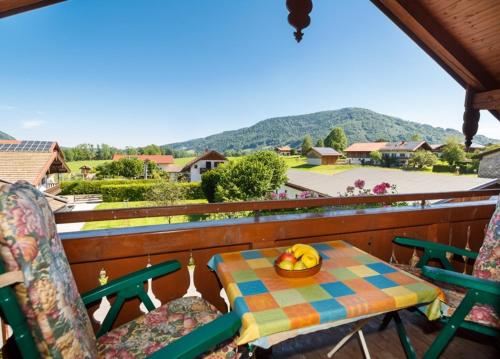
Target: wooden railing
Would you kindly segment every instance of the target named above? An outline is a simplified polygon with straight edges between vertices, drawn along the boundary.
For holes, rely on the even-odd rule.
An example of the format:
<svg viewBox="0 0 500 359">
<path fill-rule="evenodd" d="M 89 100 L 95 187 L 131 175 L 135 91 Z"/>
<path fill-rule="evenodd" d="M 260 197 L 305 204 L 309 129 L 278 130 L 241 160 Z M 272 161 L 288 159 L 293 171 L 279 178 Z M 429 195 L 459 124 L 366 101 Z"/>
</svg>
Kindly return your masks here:
<svg viewBox="0 0 500 359">
<path fill-rule="evenodd" d="M 225 310 L 225 302 L 219 297 L 220 285 L 215 275 L 205 266 L 212 255 L 222 252 L 290 245 L 297 242 L 318 242 L 332 240 L 346 240 L 381 259 L 389 260 L 393 251 L 400 262 L 409 261 L 413 249 L 393 246 L 392 239 L 396 236 L 406 236 L 465 247 L 468 229 L 470 233 L 469 244 L 472 250 L 478 250 L 482 242 L 485 227 L 495 209 L 495 202 L 490 200 L 470 202 L 449 202 L 422 206 L 422 201 L 442 199 L 461 201 L 465 198 L 482 199 L 498 194 L 500 190 L 483 190 L 483 191 L 383 196 L 259 202 L 230 203 L 149 208 L 77 212 L 56 214 L 57 223 L 63 223 L 184 214 L 272 210 L 301 208 L 328 207 L 322 212 L 260 215 L 234 219 L 88 231 L 60 234 L 78 286 L 82 292 L 95 287 L 100 270 L 104 268 L 111 279 L 145 267 L 149 259 L 153 264 L 170 259 L 177 259 L 182 263 L 183 269 L 170 275 L 153 281 L 155 294 L 163 302 L 181 296 L 186 292 L 189 282 L 186 267 L 191 252 L 197 264 L 195 279 L 197 289 L 221 310 Z M 372 208 L 343 210 L 336 207 L 366 203 L 385 203 L 418 200 L 418 206 Z M 116 323 L 120 324 L 133 318 L 140 314 L 138 301 L 130 301 L 125 306 Z M 461 258 L 455 258 L 454 264 L 462 271 L 464 264 Z"/>
</svg>

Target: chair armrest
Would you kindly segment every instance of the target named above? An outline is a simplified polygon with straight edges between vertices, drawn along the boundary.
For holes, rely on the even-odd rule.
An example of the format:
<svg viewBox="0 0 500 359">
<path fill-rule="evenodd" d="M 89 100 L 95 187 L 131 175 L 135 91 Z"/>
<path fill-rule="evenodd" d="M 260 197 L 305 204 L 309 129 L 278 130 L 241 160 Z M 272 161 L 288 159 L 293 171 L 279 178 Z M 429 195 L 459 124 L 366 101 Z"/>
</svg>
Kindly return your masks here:
<svg viewBox="0 0 500 359">
<path fill-rule="evenodd" d="M 180 269 L 180 263 L 175 260 L 167 261 L 126 275 L 117 279 L 113 280 L 106 284 L 82 294 L 82 299 L 85 305 L 95 302 L 103 297 L 115 294 L 122 290 L 126 289 L 135 285 L 140 284 L 150 279 L 170 273 Z"/>
<path fill-rule="evenodd" d="M 500 295 L 500 282 L 493 281 L 475 277 L 469 275 L 433 267 L 425 266 L 422 269 L 423 275 L 429 278 L 443 282 L 452 284 L 460 286 L 466 288 L 470 289 L 479 290 L 485 292 L 498 296 Z"/>
<path fill-rule="evenodd" d="M 393 241 L 398 244 L 407 246 L 416 247 L 422 248 L 430 253 L 435 252 L 444 252 L 442 253 L 450 252 L 457 255 L 461 256 L 465 256 L 475 260 L 479 254 L 475 252 L 444 244 L 427 241 L 403 237 L 395 237 Z"/>
<path fill-rule="evenodd" d="M 173 342 L 149 356 L 148 359 L 157 359 L 164 358 L 175 359 L 194 358 L 216 346 L 218 344 L 232 337 L 238 331 L 241 326 L 241 321 L 238 315 L 233 311 L 219 317 L 211 322 L 200 327 Z"/>
</svg>

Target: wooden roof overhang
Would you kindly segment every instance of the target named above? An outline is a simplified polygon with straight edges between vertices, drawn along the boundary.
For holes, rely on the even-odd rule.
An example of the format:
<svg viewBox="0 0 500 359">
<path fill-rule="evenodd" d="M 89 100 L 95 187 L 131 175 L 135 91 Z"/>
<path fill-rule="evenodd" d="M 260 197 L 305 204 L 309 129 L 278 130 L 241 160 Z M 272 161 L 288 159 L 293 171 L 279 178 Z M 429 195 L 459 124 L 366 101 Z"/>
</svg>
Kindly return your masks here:
<svg viewBox="0 0 500 359">
<path fill-rule="evenodd" d="M 500 0 L 370 0 L 412 39 L 460 84 L 466 89 L 463 131 L 466 138 L 466 145 L 470 146 L 473 137 L 477 132 L 479 117 L 479 110 L 489 110 L 500 122 Z"/>
<path fill-rule="evenodd" d="M 17 14 L 23 12 L 31 10 L 50 5 L 64 1 L 65 0 L 0 0 L 0 18 L 1 18 Z"/>
</svg>

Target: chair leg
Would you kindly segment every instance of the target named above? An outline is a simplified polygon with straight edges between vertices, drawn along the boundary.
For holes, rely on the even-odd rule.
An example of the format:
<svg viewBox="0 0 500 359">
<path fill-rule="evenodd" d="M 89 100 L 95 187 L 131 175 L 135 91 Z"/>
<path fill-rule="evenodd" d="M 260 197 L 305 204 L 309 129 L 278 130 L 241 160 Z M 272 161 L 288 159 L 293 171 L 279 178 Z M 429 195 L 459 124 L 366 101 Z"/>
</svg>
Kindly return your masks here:
<svg viewBox="0 0 500 359">
<path fill-rule="evenodd" d="M 455 312 L 450 318 L 447 323 L 424 355 L 423 359 L 433 359 L 438 357 L 446 347 L 460 326 L 464 319 L 470 311 L 475 303 L 475 297 L 478 293 L 472 290 L 469 290 L 465 297 L 457 308 Z"/>
</svg>

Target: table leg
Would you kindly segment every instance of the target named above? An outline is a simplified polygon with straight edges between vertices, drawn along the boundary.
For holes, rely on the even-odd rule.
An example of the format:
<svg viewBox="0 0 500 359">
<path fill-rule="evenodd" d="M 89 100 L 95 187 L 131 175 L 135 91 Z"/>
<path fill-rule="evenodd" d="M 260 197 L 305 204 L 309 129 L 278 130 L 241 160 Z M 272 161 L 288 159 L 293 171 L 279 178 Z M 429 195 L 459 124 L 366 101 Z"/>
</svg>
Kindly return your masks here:
<svg viewBox="0 0 500 359">
<path fill-rule="evenodd" d="M 392 313 L 393 318 L 394 318 L 398 334 L 399 337 L 407 358 L 412 359 L 416 359 L 416 353 L 412 345 L 410 340 L 407 335 L 404 325 L 397 311 Z"/>
<path fill-rule="evenodd" d="M 368 318 L 357 322 L 353 329 L 337 343 L 337 344 L 327 355 L 329 359 L 355 334 L 358 333 L 365 356 L 368 359 L 370 359 L 370 355 L 365 341 L 364 336 L 362 333 L 362 327 L 372 318 Z"/>
</svg>

